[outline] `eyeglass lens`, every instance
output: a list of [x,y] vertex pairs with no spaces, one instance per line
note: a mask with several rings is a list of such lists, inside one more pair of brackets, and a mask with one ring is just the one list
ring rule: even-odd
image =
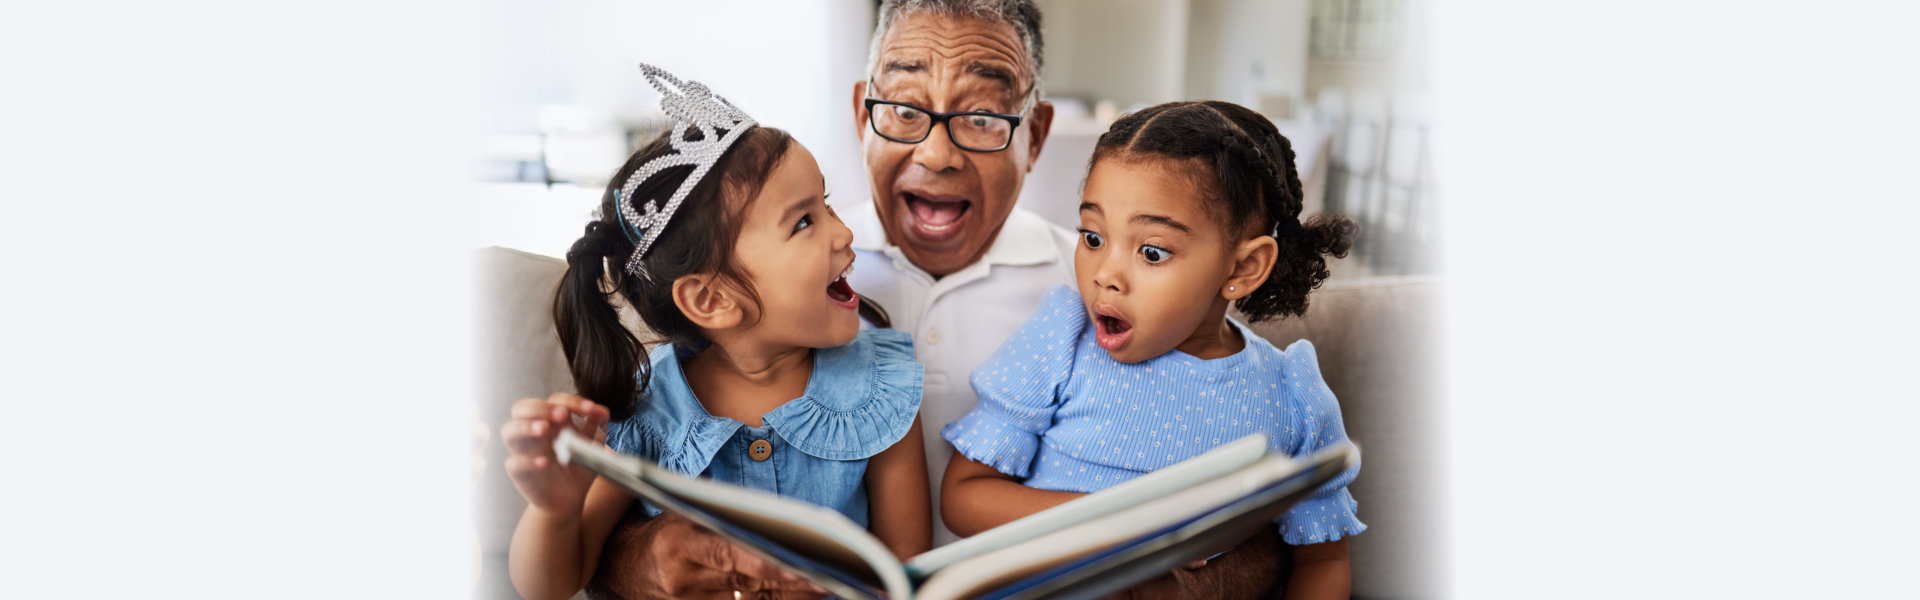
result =
[[[955,144],[970,149],[990,150],[1002,148],[1008,144],[1012,128],[1010,122],[1004,119],[987,115],[955,115],[947,121],[949,137]],[[929,133],[933,123],[931,115],[914,107],[885,104],[878,104],[873,107],[873,125],[882,135],[902,141],[920,141]]]

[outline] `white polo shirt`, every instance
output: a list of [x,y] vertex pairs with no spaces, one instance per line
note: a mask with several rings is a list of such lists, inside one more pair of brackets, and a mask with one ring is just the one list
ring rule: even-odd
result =
[[909,261],[897,246],[889,244],[870,201],[843,211],[842,218],[854,234],[853,246],[858,255],[849,284],[858,293],[878,302],[889,314],[894,328],[912,333],[916,360],[926,366],[921,414],[932,488],[935,546],[959,539],[940,521],[940,484],[953,449],[940,435],[942,428],[970,412],[977,400],[968,380],[972,371],[981,364],[1033,314],[1048,287],[1074,284],[1072,273],[1077,234],[1016,207],[982,260],[937,280]]

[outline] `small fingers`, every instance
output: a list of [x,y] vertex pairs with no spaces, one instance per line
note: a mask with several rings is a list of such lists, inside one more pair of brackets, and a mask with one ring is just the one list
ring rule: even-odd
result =
[[571,425],[579,432],[590,433],[603,426],[610,420],[610,409],[575,394],[557,393],[549,396],[545,403],[545,418],[556,425]]
[[512,419],[502,426],[501,439],[511,453],[521,455],[550,455],[552,441],[551,434],[553,430],[545,421],[521,419]]
[[552,464],[551,458],[541,456],[509,455],[504,464],[510,479],[517,481],[529,480]]
[[552,405],[549,401],[531,398],[516,401],[510,408],[510,417],[524,419],[545,419],[551,415]]

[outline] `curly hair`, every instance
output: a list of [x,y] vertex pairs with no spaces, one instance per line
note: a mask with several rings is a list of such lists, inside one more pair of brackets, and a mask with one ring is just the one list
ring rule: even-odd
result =
[[1089,166],[1104,160],[1170,159],[1192,165],[1189,170],[1215,218],[1234,241],[1257,235],[1272,235],[1279,246],[1277,260],[1265,281],[1254,291],[1233,304],[1251,322],[1305,314],[1308,294],[1329,276],[1325,256],[1346,257],[1359,227],[1345,216],[1314,216],[1302,223],[1303,194],[1291,144],[1266,117],[1244,107],[1223,101],[1183,101],[1160,104],[1124,115],[1099,138]]

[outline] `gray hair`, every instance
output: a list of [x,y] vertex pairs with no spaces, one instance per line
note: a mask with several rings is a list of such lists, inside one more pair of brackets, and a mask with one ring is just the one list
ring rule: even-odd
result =
[[882,40],[897,20],[910,15],[925,14],[970,18],[1011,25],[1026,51],[1032,70],[1030,74],[1036,94],[1041,88],[1041,73],[1043,64],[1043,42],[1041,30],[1041,12],[1033,0],[885,0],[879,9],[878,21],[871,40],[868,67],[869,76],[876,73]]

